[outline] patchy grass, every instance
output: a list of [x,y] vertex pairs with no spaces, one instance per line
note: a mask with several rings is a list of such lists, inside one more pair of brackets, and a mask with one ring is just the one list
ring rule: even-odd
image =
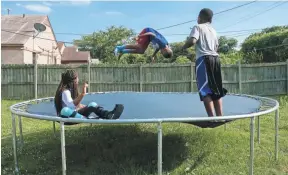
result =
[[[67,174],[72,175],[85,174],[114,175],[136,175],[157,174],[157,124],[118,125],[94,125],[80,124],[82,125],[66,126],[66,140]],[[192,125],[181,123],[163,124],[163,174],[178,175],[194,174],[235,175],[248,174],[249,170],[249,152],[250,148],[249,141],[249,119],[243,119],[228,124],[226,132],[223,126],[213,129],[200,129]],[[53,132],[52,122],[23,118],[24,147],[18,150],[19,166],[22,174],[45,174],[54,175],[61,174],[61,159],[60,136],[59,126],[57,123],[57,138],[54,137]],[[256,139],[257,134],[255,129],[255,148],[254,171],[254,175],[280,175],[288,174],[288,96],[282,96],[280,99],[279,152],[279,157],[278,161],[274,161],[274,140],[275,136],[274,125],[274,114],[267,115],[261,117],[261,142],[259,145]],[[1,158],[2,174],[12,174],[14,169],[14,163],[11,133],[11,120],[9,106],[18,101],[8,101],[2,100],[2,156]]]

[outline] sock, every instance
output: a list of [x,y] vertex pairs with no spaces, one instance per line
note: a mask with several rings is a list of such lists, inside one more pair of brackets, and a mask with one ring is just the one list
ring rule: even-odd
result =
[[134,50],[132,49],[124,49],[120,52],[125,53],[132,53],[130,51]]
[[125,49],[125,45],[121,46],[117,46],[115,47],[121,51],[124,49]]

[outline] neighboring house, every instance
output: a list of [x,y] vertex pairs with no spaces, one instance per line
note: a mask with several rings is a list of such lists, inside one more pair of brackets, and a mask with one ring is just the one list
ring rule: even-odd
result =
[[62,56],[61,63],[62,64],[88,64],[86,63],[91,62],[90,52],[88,51],[78,51],[78,50],[77,46],[65,46],[65,44],[61,42],[58,42],[58,47]]
[[[38,54],[37,64],[61,64],[61,55],[59,50],[57,46],[56,38],[48,16],[44,15],[24,15],[5,15],[1,16],[1,60],[2,64],[33,64],[33,54],[39,53]],[[35,36],[38,32],[34,28],[34,23],[40,23],[46,26],[46,31],[39,33],[33,40],[33,33]],[[32,46],[34,42],[34,47]]]

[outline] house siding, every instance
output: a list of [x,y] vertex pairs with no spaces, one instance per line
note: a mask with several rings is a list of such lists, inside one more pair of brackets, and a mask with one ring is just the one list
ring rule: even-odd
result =
[[[13,30],[17,31],[21,29],[25,30],[30,31],[25,33],[22,35],[16,35],[12,36],[6,33],[0,35],[6,37],[7,42],[2,43],[2,47],[1,48],[3,53],[1,55],[2,64],[33,64],[33,51],[38,53],[38,57],[37,64],[61,64],[61,55],[59,49],[57,48],[57,44],[55,36],[50,22],[48,16],[26,15],[22,16],[19,15],[15,16],[7,16],[3,18],[1,23],[5,24],[6,30]],[[33,25],[36,22],[43,23],[46,27],[46,31],[39,33],[33,40],[33,35],[32,31],[34,30]],[[27,25],[22,25],[16,24],[9,22],[14,19],[16,22],[23,23],[27,22]],[[16,44],[18,45],[22,44],[22,47],[10,47],[11,44]],[[18,57],[11,60],[8,56],[12,57]],[[3,46],[6,46],[5,50]],[[35,34],[37,33],[35,30]],[[20,49],[23,48],[24,50]]]
[[1,64],[23,64],[24,62],[24,50],[21,50],[22,47],[18,46],[2,46],[1,49]]

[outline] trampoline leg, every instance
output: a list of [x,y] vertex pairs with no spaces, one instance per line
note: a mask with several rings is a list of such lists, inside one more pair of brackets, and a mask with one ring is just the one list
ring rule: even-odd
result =
[[18,116],[19,124],[18,122],[19,126],[20,138],[20,142],[21,148],[24,144],[23,138],[22,125],[22,117],[20,116]]
[[17,155],[17,149],[16,134],[16,123],[15,114],[12,114],[12,135],[13,151],[14,156],[15,170],[15,174],[19,174],[18,160]]
[[66,160],[65,145],[65,127],[64,122],[60,122],[60,125],[61,129],[60,127],[61,137],[61,145],[62,161],[62,174],[65,175],[66,175]]
[[279,109],[277,109],[275,113],[275,160],[279,159],[278,158],[278,136],[279,122]]
[[250,127],[250,164],[249,175],[253,175],[253,169],[254,153],[254,131],[255,117],[253,117],[251,118]]
[[257,119],[257,124],[258,126],[257,125],[258,130],[257,131],[257,137],[259,145],[260,143],[260,116],[257,117],[258,121]]
[[158,128],[157,126],[158,130],[158,175],[162,175],[162,126],[160,122],[158,124]]
[[54,137],[56,137],[56,130],[55,121],[53,121],[53,129]]

